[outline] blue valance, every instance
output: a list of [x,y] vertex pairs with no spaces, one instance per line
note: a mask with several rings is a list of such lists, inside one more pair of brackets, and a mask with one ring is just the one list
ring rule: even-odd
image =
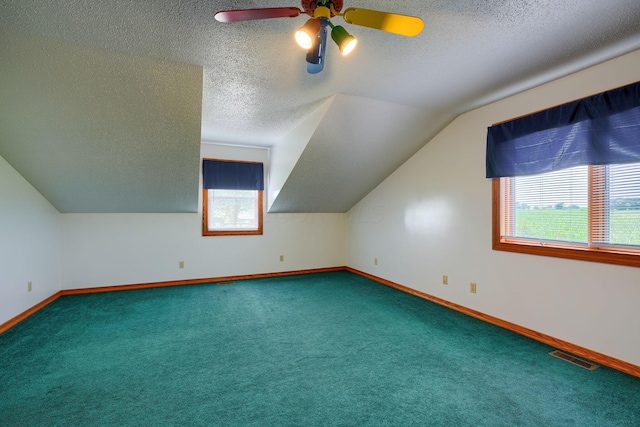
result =
[[517,176],[548,172],[573,166],[640,162],[640,81],[629,85],[565,104],[488,128],[486,159],[486,178]]
[[205,189],[251,190],[264,190],[264,176],[262,163],[255,163],[232,161],[203,159],[203,185]]

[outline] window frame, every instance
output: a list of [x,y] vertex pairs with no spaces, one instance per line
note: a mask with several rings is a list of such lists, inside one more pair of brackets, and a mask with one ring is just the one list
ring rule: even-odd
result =
[[[258,216],[258,229],[244,229],[222,230],[209,230],[208,217],[209,210],[208,206],[209,202],[209,189],[204,188],[204,182],[202,185],[202,236],[228,236],[251,235],[263,235],[264,198],[263,197],[264,190],[257,190],[257,202],[258,208],[257,212]],[[257,162],[233,160],[222,160],[225,161],[240,163],[264,164],[261,162]],[[220,160],[218,159],[210,159],[206,158],[202,160]]]
[[[493,250],[503,251],[578,260],[612,264],[640,267],[640,249],[636,250],[598,244],[585,246],[568,242],[542,242],[510,237],[503,237],[502,233],[503,227],[501,191],[501,178],[492,178],[492,246]],[[589,166],[589,193],[590,199],[588,211],[589,225],[589,236],[590,242],[594,228],[593,222],[599,217],[599,212],[602,208],[604,197],[597,197],[595,201],[591,200],[594,193],[599,194],[593,183],[592,174],[597,173],[600,166]]]

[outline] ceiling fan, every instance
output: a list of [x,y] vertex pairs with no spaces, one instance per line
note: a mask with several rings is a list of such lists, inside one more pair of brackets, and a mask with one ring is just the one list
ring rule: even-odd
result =
[[307,71],[313,75],[323,70],[328,29],[331,28],[331,37],[338,46],[343,55],[348,55],[355,47],[358,40],[343,27],[332,24],[329,19],[339,15],[347,23],[376,29],[405,36],[414,36],[420,33],[424,26],[423,20],[418,17],[398,14],[368,9],[351,7],[341,12],[344,0],[301,0],[301,9],[297,7],[282,7],[227,10],[217,12],[213,17],[220,22],[233,22],[277,18],[294,18],[303,13],[312,17],[301,27],[297,30],[295,36],[296,42],[307,51],[306,59],[307,63]]

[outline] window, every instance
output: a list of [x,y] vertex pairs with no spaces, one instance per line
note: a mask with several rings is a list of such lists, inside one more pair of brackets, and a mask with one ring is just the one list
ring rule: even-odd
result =
[[493,249],[619,264],[640,266],[640,81],[626,86],[608,91],[490,127],[487,136],[487,178],[493,178]]
[[209,159],[203,159],[203,236],[232,235],[261,235],[263,228],[263,192],[264,184],[262,163],[241,162]]
[[516,177],[494,178],[493,208],[494,212],[494,249],[620,264],[640,266],[640,163],[599,166],[578,166],[552,172]]
[[235,190],[205,189],[203,195],[204,205],[206,206],[203,217],[205,224],[203,231],[203,235],[222,235],[245,234],[262,234],[262,191],[254,190]]

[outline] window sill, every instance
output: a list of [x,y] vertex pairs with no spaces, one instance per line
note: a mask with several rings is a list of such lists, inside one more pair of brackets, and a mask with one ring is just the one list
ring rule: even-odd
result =
[[567,244],[545,243],[543,245],[537,242],[521,241],[513,239],[497,238],[497,240],[494,236],[493,249],[503,251],[553,257],[595,262],[629,266],[640,267],[640,253],[613,248],[573,246]]
[[228,236],[249,235],[263,235],[262,228],[257,230],[204,230],[202,236]]

